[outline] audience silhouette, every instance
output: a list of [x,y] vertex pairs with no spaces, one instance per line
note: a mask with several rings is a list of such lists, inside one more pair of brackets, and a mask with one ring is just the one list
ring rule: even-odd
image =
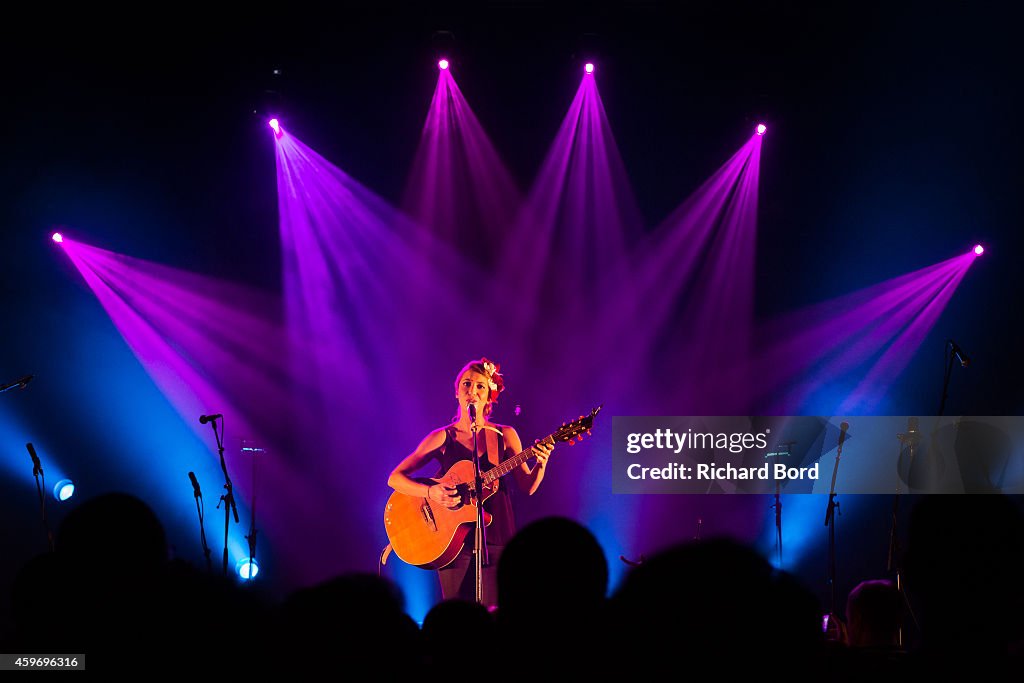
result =
[[905,564],[907,593],[920,622],[922,638],[920,650],[926,661],[942,669],[948,662],[977,664],[1005,662],[1024,635],[1021,616],[1024,608],[1024,519],[1020,507],[1004,495],[936,495],[922,497],[911,512]]
[[[165,529],[150,507],[135,496],[113,493],[87,501],[68,514],[56,532],[56,551],[32,558],[13,579],[10,609],[14,628],[0,643],[5,652],[85,652],[90,670],[190,673],[224,669],[240,673],[368,672],[376,678],[444,679],[472,670],[500,680],[535,675],[561,676],[596,669],[607,677],[663,674],[699,662],[728,675],[774,673],[789,679],[851,680],[901,677],[965,664],[978,671],[1019,665],[1024,651],[1024,584],[1024,515],[1008,496],[922,496],[912,509],[905,562],[906,599],[889,580],[864,580],[851,591],[847,601],[848,643],[825,643],[819,602],[795,577],[775,569],[753,548],[722,537],[668,547],[632,569],[608,598],[609,571],[604,552],[592,533],[574,520],[551,516],[526,525],[509,542],[497,568],[498,608],[493,612],[472,602],[449,600],[433,606],[420,629],[406,612],[402,592],[391,579],[370,574],[345,574],[293,592],[280,602],[266,601],[243,585],[168,557]],[[899,642],[907,602],[920,625],[920,642]]]
[[701,661],[725,673],[767,671],[776,663],[785,662],[786,677],[799,677],[810,670],[820,641],[820,610],[816,599],[792,578],[777,571],[755,551],[735,541],[719,538],[686,543],[661,552],[631,571],[613,597],[612,619],[619,637],[613,652],[618,655],[615,665],[620,672],[654,674],[675,669],[685,662]]

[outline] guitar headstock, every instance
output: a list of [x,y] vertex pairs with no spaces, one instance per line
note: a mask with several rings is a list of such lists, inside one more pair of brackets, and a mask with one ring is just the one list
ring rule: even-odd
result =
[[564,424],[552,434],[553,440],[567,442],[571,445],[576,442],[573,440],[582,441],[582,434],[591,435],[591,431],[595,418],[604,405],[596,407],[589,415],[582,416],[578,419]]

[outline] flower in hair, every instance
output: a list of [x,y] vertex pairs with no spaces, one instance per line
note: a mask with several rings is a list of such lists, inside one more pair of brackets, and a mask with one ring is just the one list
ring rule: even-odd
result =
[[488,376],[490,390],[494,391],[498,391],[498,386],[494,379],[495,374],[496,375],[500,376],[500,372],[498,372],[497,366],[493,363],[488,361],[483,363],[483,367]]

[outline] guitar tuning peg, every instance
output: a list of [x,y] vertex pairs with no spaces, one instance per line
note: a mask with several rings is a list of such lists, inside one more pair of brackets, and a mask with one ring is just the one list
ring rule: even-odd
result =
[[588,436],[592,436],[592,431],[588,429],[586,433],[587,433]]

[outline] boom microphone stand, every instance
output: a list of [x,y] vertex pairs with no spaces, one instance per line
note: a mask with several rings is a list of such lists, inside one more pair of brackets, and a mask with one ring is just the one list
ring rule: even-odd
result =
[[476,525],[474,540],[475,574],[475,599],[478,604],[483,604],[482,588],[483,578],[483,567],[489,565],[489,562],[483,512],[483,486],[478,447],[477,411],[475,403],[469,403],[468,407],[473,438],[474,488],[476,498],[475,503],[477,508]]
[[836,613],[836,604],[837,600],[835,579],[836,575],[835,536],[835,514],[840,514],[839,505],[835,500],[835,487],[842,448],[849,426],[845,421],[840,424],[841,429],[831,482],[830,491],[825,520],[825,525],[829,527],[828,566],[828,580],[831,590],[831,604],[829,616],[830,622]]
[[[224,543],[222,566],[224,575],[228,576],[228,540],[230,519],[233,513],[235,524],[239,523],[239,519],[237,509],[233,495],[233,486],[227,470],[224,454],[223,436],[224,432],[223,415],[217,414],[215,415],[204,415],[200,417],[200,423],[210,423],[214,433],[218,448],[220,463],[225,479],[225,492],[220,498],[217,506],[218,510],[222,502],[225,506]],[[221,419],[221,427],[219,433],[217,427],[217,418]]]

